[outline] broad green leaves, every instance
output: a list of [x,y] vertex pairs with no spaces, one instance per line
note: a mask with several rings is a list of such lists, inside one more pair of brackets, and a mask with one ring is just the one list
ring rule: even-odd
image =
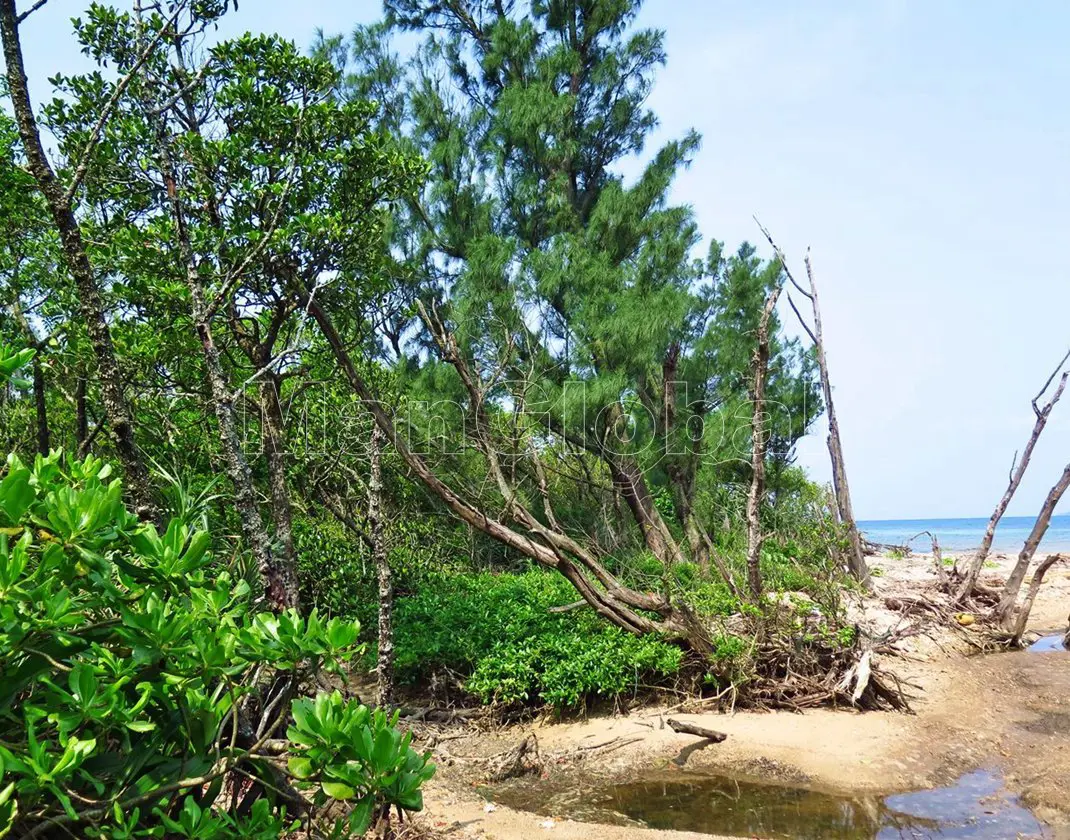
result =
[[[220,791],[181,779],[219,778],[242,753],[232,738],[235,712],[261,700],[258,675],[291,673],[299,678],[320,668],[335,668],[359,650],[355,623],[288,611],[275,615],[252,613],[249,585],[235,581],[209,554],[210,537],[174,518],[162,532],[135,519],[122,504],[120,483],[108,480],[110,471],[99,459],[74,460],[56,452],[29,465],[9,455],[0,487],[0,675],[0,834],[15,824],[26,829],[47,819],[86,826],[86,831],[97,837],[157,837],[162,825],[172,837],[275,837],[288,826],[282,805],[262,799],[240,819],[212,806]],[[373,767],[402,765],[402,735],[379,728]],[[370,787],[376,803],[397,801],[403,808],[416,806],[414,788],[399,778]],[[140,809],[120,807],[104,815],[86,805],[91,802],[144,804]],[[331,765],[338,743],[325,741],[316,756]],[[247,773],[265,772],[250,760]]]
[[300,699],[294,702],[292,709],[294,723],[286,733],[294,746],[288,764],[289,773],[307,788],[318,788],[315,799],[322,804],[330,799],[350,802],[354,806],[349,818],[349,830],[359,834],[365,830],[377,811],[394,806],[406,810],[420,810],[423,806],[421,787],[436,772],[429,753],[419,754],[410,747],[411,733],[402,734],[397,728],[398,713],[389,716],[381,710],[372,711],[356,702],[344,700],[339,692],[319,695],[315,700]]
[[30,383],[26,380],[16,376],[17,372],[31,361],[35,354],[33,349],[28,348],[16,351],[0,343],[0,387],[10,382],[17,387],[29,387]]

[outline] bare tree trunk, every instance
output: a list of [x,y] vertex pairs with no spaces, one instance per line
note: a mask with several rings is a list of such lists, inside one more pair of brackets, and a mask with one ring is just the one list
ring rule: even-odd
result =
[[1048,528],[1054,511],[1070,484],[1070,465],[1068,463],[1057,483],[1051,489],[1044,502],[1032,529],[1021,551],[1017,562],[1006,582],[999,602],[993,610],[992,615],[993,619],[1006,626],[1018,596],[1023,580],[1034,555]]
[[827,444],[832,464],[834,490],[841,522],[846,526],[849,540],[848,565],[851,574],[866,588],[871,588],[871,580],[853,510],[850,493],[840,431],[834,405],[831,383],[823,340],[823,331],[817,290],[808,253],[805,263],[810,284],[811,300],[814,318],[814,338],[829,426]]
[[830,455],[837,509],[841,521],[847,530],[849,546],[847,554],[848,570],[868,590],[872,585],[861,539],[853,512],[840,432],[835,410],[823,336],[823,330],[817,290],[809,254],[804,258],[810,290],[804,289],[793,277],[783,254],[766,229],[759,222],[759,227],[773,248],[789,280],[796,290],[810,301],[814,320],[814,329],[810,329],[788,293],[789,302],[799,321],[813,342],[816,352],[829,428],[827,444]]
[[1053,554],[1039,564],[1034,574],[1026,597],[1017,614],[1012,641],[1013,645],[1018,645],[1025,631],[1029,616],[1045,575],[1049,568],[1057,562],[1063,559],[1063,554]]
[[61,243],[66,263],[76,286],[79,310],[95,355],[101,387],[101,398],[117,452],[124,469],[126,484],[138,513],[145,518],[155,518],[156,509],[152,496],[148,471],[135,443],[133,420],[127,401],[97,279],[89,260],[80,228],[63,185],[59,182],[45,152],[32,106],[23,61],[15,0],[0,0],[0,26],[12,104],[30,171],[47,203]]
[[760,566],[761,549],[764,541],[761,526],[761,506],[765,493],[765,457],[766,451],[765,406],[765,390],[769,358],[769,322],[782,288],[779,283],[767,297],[759,320],[756,345],[751,359],[752,375],[751,391],[752,413],[752,428],[751,481],[746,504],[747,538],[747,562],[748,586],[752,597],[756,600],[761,597],[763,587]]
[[996,529],[1019,486],[1029,465],[1034,448],[1045,427],[1052,410],[1061,397],[1066,386],[1070,371],[1063,372],[1058,385],[1050,400],[1042,408],[1038,406],[1038,402],[1048,389],[1053,381],[1070,357],[1068,352],[1037,395],[1031,402],[1036,419],[1032,432],[1019,461],[1016,454],[1008,479],[1008,486],[990,518],[980,547],[972,559],[967,572],[955,594],[955,602],[961,602],[972,594],[984,563],[990,551]]
[[378,581],[378,648],[377,671],[378,705],[382,707],[389,707],[393,700],[394,676],[393,607],[394,594],[388,549],[386,544],[381,467],[382,452],[385,440],[382,428],[372,423],[370,477],[368,487],[368,520]]

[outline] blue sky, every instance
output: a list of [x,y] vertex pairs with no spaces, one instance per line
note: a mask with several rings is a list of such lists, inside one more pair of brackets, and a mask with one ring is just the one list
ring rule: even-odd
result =
[[[1024,444],[1033,421],[1029,401],[1070,343],[1070,107],[1070,5],[1056,0],[1018,4],[980,0],[724,3],[647,0],[640,23],[665,29],[669,59],[649,102],[662,121],[653,145],[695,128],[704,136],[703,148],[674,188],[674,200],[694,206],[703,235],[735,244],[760,238],[751,216],[757,213],[801,272],[803,251],[811,245],[822,299],[826,339],[857,515],[862,519],[988,515],[1003,490],[1012,454]],[[276,31],[305,46],[318,28],[338,33],[379,16],[376,0],[244,0],[221,32]],[[42,98],[48,74],[81,68],[67,24],[83,3],[53,0],[24,23],[24,47],[35,97]],[[1055,412],[1010,514],[1032,515],[1070,457],[1070,401]],[[822,428],[800,446],[800,461],[820,480],[829,476]]]

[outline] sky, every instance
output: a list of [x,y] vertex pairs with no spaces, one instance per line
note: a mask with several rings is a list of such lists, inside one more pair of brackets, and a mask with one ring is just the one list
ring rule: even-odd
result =
[[[1034,421],[1030,401],[1070,344],[1070,261],[1065,248],[1070,225],[1070,3],[1040,0],[1024,5],[992,0],[745,2],[647,0],[638,24],[665,30],[668,59],[648,102],[661,121],[648,150],[693,128],[704,136],[702,149],[674,186],[672,200],[693,206],[702,233],[735,248],[742,240],[761,241],[754,215],[771,231],[798,274],[809,245],[820,293],[828,357],[856,514],[861,519],[988,516],[1002,494],[1013,455],[1026,441]],[[305,46],[319,28],[334,34],[379,17],[378,0],[243,0],[219,32],[275,31]],[[48,75],[86,68],[70,35],[69,19],[81,11],[83,0],[52,0],[22,24],[28,74],[35,99],[46,96]],[[1009,514],[1033,516],[1070,457],[1070,396],[1055,411]],[[799,446],[799,462],[819,481],[831,477],[821,426]]]

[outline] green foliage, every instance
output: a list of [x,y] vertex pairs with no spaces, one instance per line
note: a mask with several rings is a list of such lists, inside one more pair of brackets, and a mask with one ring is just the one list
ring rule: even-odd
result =
[[679,672],[683,660],[680,649],[651,637],[635,637],[604,623],[587,606],[567,613],[549,613],[550,608],[575,600],[575,592],[567,582],[552,573],[534,570],[521,574],[473,574],[448,576],[397,602],[395,615],[398,677],[408,682],[427,681],[435,674],[448,670],[465,676],[464,689],[484,702],[548,704],[560,709],[576,707],[595,697],[611,698],[664,682]]
[[288,764],[289,772],[307,788],[317,787],[315,801],[320,808],[330,800],[340,800],[352,805],[347,828],[359,836],[392,806],[402,810],[421,810],[423,806],[421,785],[432,777],[436,767],[430,763],[430,753],[418,754],[410,747],[411,733],[402,734],[397,730],[398,711],[389,716],[381,710],[371,711],[354,701],[344,701],[338,692],[320,695],[314,700],[301,699],[293,704],[294,725],[287,730],[287,736],[294,745]]
[[19,370],[27,365],[35,354],[34,350],[28,348],[16,351],[0,343],[0,386],[11,384],[17,387],[29,387],[29,382],[16,376]]
[[[238,709],[258,699],[257,673],[291,674],[298,679],[321,668],[334,670],[358,651],[356,623],[287,611],[276,615],[253,612],[249,587],[211,563],[208,535],[173,517],[163,532],[128,513],[121,500],[121,486],[100,459],[75,460],[56,452],[29,465],[10,455],[0,485],[0,768],[4,774],[0,792],[0,834],[15,821],[22,828],[47,820],[82,824],[90,837],[181,837],[275,837],[291,827],[284,806],[264,798],[242,818],[226,813],[217,802],[225,773],[240,761],[254,778],[266,773],[239,738]],[[399,767],[402,737],[390,723],[375,718],[372,728],[377,750],[367,794],[377,807],[419,808],[418,786],[431,772],[425,764],[415,767],[408,753]],[[352,748],[359,730],[321,731],[316,756],[329,764]],[[307,718],[305,701],[297,700],[292,711],[299,721]],[[337,702],[327,697],[317,709]]]

